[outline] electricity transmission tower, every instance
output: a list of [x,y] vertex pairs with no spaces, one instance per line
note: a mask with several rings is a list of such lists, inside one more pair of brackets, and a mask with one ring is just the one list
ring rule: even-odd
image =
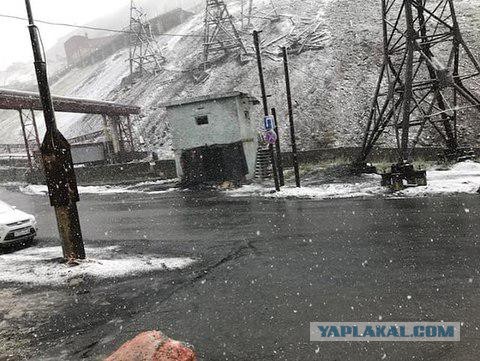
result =
[[459,144],[458,131],[458,122],[467,117],[472,117],[472,113],[480,111],[480,99],[471,92],[471,82],[480,75],[480,66],[462,36],[457,19],[453,0],[382,0],[384,59],[363,141],[363,148],[358,160],[359,164],[364,163],[374,147],[387,130],[393,128],[393,134],[396,140],[399,158],[398,167],[392,167],[392,173],[400,173],[402,178],[410,180],[413,167],[407,165],[412,159],[414,150],[424,135],[436,134],[446,147],[446,155],[452,159],[465,156]]
[[[241,0],[241,29],[243,30],[250,29],[252,26],[253,1],[254,0]],[[277,10],[277,6],[275,4],[273,0],[269,0],[271,7],[270,13],[266,14],[262,17],[266,19],[270,18],[271,21],[276,21],[280,20],[280,15]],[[245,1],[249,2],[245,8]],[[245,24],[245,17],[248,20]]]
[[237,50],[241,53],[246,53],[246,49],[241,39],[231,16],[228,11],[227,6],[223,0],[206,0],[204,32],[203,57],[205,69],[212,62],[211,58],[213,54],[224,53],[229,53]]
[[165,60],[162,55],[159,47],[152,33],[151,28],[146,15],[141,8],[137,6],[134,0],[131,0],[130,15],[130,36],[129,40],[130,46],[130,54],[129,58],[131,79],[133,79],[134,74],[137,73],[141,76],[145,73],[154,74],[161,70],[161,65]]

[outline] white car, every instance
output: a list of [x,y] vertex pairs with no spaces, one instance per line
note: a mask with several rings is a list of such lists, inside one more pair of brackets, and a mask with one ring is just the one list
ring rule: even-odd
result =
[[37,223],[34,216],[19,210],[15,207],[11,206],[4,202],[0,201],[0,245],[4,244],[19,243],[32,241],[35,237],[37,232]]

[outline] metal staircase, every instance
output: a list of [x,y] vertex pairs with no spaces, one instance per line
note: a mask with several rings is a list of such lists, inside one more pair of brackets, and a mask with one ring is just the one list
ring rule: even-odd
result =
[[272,176],[272,171],[270,153],[268,148],[258,148],[257,153],[255,172],[255,179],[261,180],[270,179]]

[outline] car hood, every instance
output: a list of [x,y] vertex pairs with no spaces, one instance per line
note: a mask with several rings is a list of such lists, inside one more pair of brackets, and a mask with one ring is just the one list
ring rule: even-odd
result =
[[0,225],[4,225],[12,223],[26,220],[30,220],[33,216],[29,214],[19,210],[15,209],[16,210],[9,211],[2,213],[0,213]]

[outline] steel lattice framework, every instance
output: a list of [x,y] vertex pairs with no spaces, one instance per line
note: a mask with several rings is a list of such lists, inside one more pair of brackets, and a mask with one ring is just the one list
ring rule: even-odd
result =
[[151,27],[143,10],[137,6],[134,0],[131,0],[130,15],[130,54],[129,58],[130,64],[130,74],[132,79],[134,73],[139,73],[141,77],[144,72],[150,74],[158,72],[161,70],[161,66],[165,61],[158,44],[152,34]]
[[[104,119],[104,130],[102,131],[76,138],[74,143],[80,143],[90,139],[95,139],[98,135],[105,134],[106,138],[114,144],[113,152],[116,154],[122,152],[135,151],[131,120],[130,116],[140,114],[141,109],[135,106],[103,101],[84,99],[52,96],[53,108],[58,112],[74,113],[98,115],[102,115]],[[34,153],[40,146],[40,140],[39,133],[36,122],[35,110],[40,111],[44,108],[41,102],[40,95],[37,93],[4,89],[0,89],[0,110],[17,110],[19,113],[21,125],[29,166],[32,170],[35,162]]]
[[36,123],[36,119],[35,114],[33,109],[27,110],[23,109],[19,109],[19,113],[22,131],[29,168],[33,170],[33,164],[35,163],[34,156],[35,152],[40,149],[40,140],[38,130]]
[[468,112],[480,110],[480,100],[470,89],[469,82],[480,75],[480,66],[465,42],[460,31],[453,0],[382,0],[384,59],[365,133],[362,152],[359,158],[360,163],[364,162],[388,126],[393,127],[399,152],[399,159],[402,164],[411,161],[413,151],[427,128],[438,133],[451,154],[455,154],[459,152],[458,130],[458,121]]
[[246,53],[246,49],[231,16],[228,11],[226,3],[222,0],[206,0],[204,32],[203,57],[205,67],[207,67],[211,61],[211,55],[221,52],[226,53],[238,50],[242,53]]

